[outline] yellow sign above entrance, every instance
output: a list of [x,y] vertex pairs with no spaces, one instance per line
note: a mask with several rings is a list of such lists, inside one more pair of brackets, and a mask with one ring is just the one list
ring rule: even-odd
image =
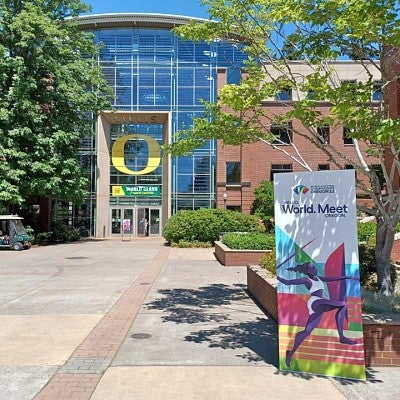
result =
[[[160,164],[161,160],[161,151],[160,146],[156,140],[148,136],[140,134],[132,134],[119,137],[114,143],[112,150],[112,163],[115,168],[119,171],[125,174],[130,175],[144,175],[152,172],[157,169]],[[139,171],[134,171],[128,168],[125,161],[125,145],[128,141],[135,139],[139,139],[146,141],[148,148],[148,160],[147,164],[145,168]]]

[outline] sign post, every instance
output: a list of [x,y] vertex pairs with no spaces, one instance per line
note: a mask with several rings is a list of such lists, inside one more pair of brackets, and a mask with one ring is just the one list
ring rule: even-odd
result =
[[276,248],[279,338],[279,364],[281,370],[285,370],[362,380],[366,380],[362,322],[356,214],[355,170],[329,171],[278,174],[274,176]]

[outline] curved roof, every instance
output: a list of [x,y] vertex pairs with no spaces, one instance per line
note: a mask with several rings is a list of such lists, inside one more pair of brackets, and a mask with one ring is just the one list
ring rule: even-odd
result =
[[164,28],[171,29],[177,26],[186,24],[189,22],[194,20],[200,22],[204,22],[209,20],[199,18],[175,15],[151,13],[111,13],[107,14],[101,14],[83,15],[78,18],[79,26],[84,29],[92,30],[94,29],[124,27],[141,27]]

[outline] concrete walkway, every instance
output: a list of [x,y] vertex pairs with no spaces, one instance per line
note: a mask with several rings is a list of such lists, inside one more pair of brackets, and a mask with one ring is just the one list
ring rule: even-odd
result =
[[324,400],[355,399],[400,399],[399,370],[395,368],[369,370],[367,383],[281,372],[277,368],[277,326],[246,294],[246,267],[223,267],[216,261],[212,249],[178,249],[166,247],[162,239],[144,238],[131,241],[90,241],[71,244],[33,248],[23,252],[0,251],[0,399],[9,400],[45,399],[142,400],[281,399],[308,399],[323,395]]

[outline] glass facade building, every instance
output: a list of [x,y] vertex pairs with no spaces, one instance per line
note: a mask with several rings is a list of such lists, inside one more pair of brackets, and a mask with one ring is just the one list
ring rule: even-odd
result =
[[114,235],[161,235],[163,224],[169,216],[182,209],[216,208],[216,141],[210,141],[187,157],[170,157],[163,154],[161,146],[172,141],[176,132],[192,125],[193,118],[202,115],[204,108],[203,101],[216,102],[219,77],[223,77],[224,83],[238,83],[245,56],[239,49],[221,41],[210,43],[183,41],[173,34],[172,28],[188,22],[192,18],[157,14],[111,14],[80,17],[80,28],[94,33],[95,42],[101,45],[98,61],[114,94],[113,110],[105,110],[98,119],[96,126],[96,136],[83,143],[80,152],[83,166],[91,173],[91,196],[84,205],[75,211],[75,225],[84,225],[93,236],[108,237]]

